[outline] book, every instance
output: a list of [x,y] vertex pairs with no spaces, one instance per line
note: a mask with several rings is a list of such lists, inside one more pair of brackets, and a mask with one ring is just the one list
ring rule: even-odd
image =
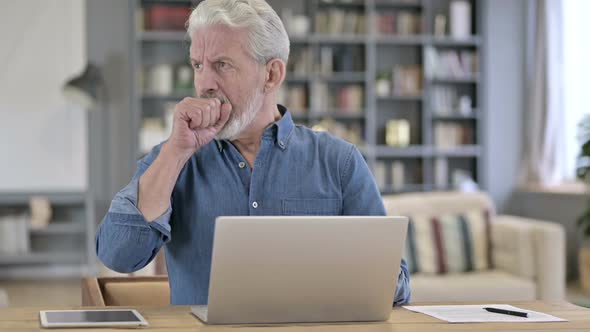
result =
[[336,35],[337,34],[342,34],[344,33],[345,11],[338,9],[332,9],[328,11],[328,33]]
[[330,47],[322,47],[320,50],[320,73],[325,75],[330,74],[332,73],[334,68],[333,61],[333,55],[332,48]]
[[392,174],[392,189],[396,191],[402,191],[405,187],[406,186],[405,179],[405,168],[403,162],[399,161],[394,161],[392,164],[391,168]]
[[449,184],[449,174],[448,159],[441,157],[435,158],[434,171],[434,177],[435,187],[438,189],[443,189],[443,190],[447,188]]

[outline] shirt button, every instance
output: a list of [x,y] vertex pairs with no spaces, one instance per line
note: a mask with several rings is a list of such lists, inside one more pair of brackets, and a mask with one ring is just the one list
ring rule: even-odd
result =
[[283,141],[279,141],[279,145],[282,149],[283,147],[284,149],[285,145]]
[[238,167],[240,168],[244,168],[245,166],[245,162],[239,162]]
[[252,207],[256,209],[258,206],[258,204],[255,200],[252,204]]

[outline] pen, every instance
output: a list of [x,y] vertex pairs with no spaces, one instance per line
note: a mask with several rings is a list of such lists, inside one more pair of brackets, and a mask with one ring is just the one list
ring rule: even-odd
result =
[[488,307],[484,307],[483,309],[489,312],[503,314],[521,317],[528,317],[528,313],[525,312],[515,311],[503,309]]

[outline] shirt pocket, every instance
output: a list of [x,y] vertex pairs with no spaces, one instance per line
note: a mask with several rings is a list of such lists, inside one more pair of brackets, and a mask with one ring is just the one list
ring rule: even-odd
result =
[[282,207],[283,215],[304,216],[302,215],[313,216],[324,216],[341,215],[341,199],[282,199]]

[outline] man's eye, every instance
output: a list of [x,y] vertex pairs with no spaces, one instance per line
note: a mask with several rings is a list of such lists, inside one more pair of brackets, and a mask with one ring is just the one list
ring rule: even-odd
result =
[[193,66],[194,69],[196,70],[200,70],[202,68],[202,64],[198,63],[194,63]]
[[225,69],[229,68],[229,64],[226,62],[219,62],[218,64],[218,68],[221,69]]

